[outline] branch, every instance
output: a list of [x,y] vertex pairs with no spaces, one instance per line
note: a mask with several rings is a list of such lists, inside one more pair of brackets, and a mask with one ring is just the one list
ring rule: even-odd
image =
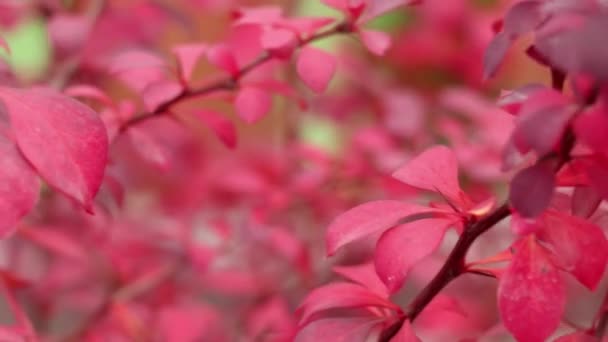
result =
[[[378,342],[389,342],[398,332],[406,320],[414,321],[427,305],[433,300],[435,296],[453,280],[467,271],[465,264],[465,257],[470,247],[477,238],[503,220],[511,215],[508,201],[478,221],[469,222],[466,226],[453,249],[441,269],[431,281],[418,295],[408,307],[404,316],[383,331]],[[543,162],[549,160],[556,160],[555,169],[556,174],[571,158],[571,153],[575,145],[576,141],[572,126],[572,120],[588,106],[596,102],[599,91],[599,87],[594,87],[587,98],[583,100],[578,110],[573,116],[561,140],[558,152],[552,152],[539,158],[537,162]],[[603,333],[608,323],[608,310],[604,310],[596,326]],[[608,294],[606,300],[608,304]]]
[[[248,74],[262,65],[274,59],[274,55],[264,52],[250,63],[242,67],[235,75],[224,78],[202,87],[198,89],[191,90],[186,88],[173,98],[160,106],[153,112],[148,112],[137,115],[124,123],[120,129],[120,133],[129,129],[129,128],[149,119],[170,113],[170,108],[180,102],[189,98],[203,96],[222,91],[229,91],[237,89],[239,81]],[[335,35],[348,33],[352,32],[352,26],[347,22],[342,22],[332,28],[314,35],[302,40],[297,44],[296,49],[301,48],[313,42],[327,38]]]

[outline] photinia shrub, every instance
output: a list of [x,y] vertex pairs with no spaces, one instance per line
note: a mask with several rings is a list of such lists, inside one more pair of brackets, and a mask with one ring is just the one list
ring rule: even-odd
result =
[[0,2],[0,200],[0,341],[311,341],[409,342],[414,341],[604,341],[608,322],[608,300],[605,272],[608,256],[608,84],[608,2],[600,0],[452,0],[321,0],[317,1],[111,0],[13,0]]

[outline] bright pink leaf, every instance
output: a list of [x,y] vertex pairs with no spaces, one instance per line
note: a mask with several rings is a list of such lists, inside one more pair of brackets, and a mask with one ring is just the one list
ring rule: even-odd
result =
[[391,293],[394,293],[401,289],[408,274],[411,268],[422,260],[430,255],[439,247],[446,231],[453,222],[440,219],[423,219],[398,226],[386,231],[377,242],[374,262],[375,262],[376,271]]
[[532,218],[541,214],[549,205],[554,194],[555,182],[555,177],[551,169],[546,164],[538,163],[521,171],[511,180],[509,198],[511,206],[522,216],[528,218]]
[[38,88],[28,90],[0,88],[0,98],[7,107],[19,149],[36,170],[50,185],[76,200],[90,211],[93,198],[101,185],[106,164],[108,149],[108,137],[103,123],[95,112],[86,106],[68,97],[50,90]]
[[420,338],[418,338],[415,334],[409,321],[410,320],[406,320],[403,324],[398,332],[390,341],[391,342],[421,342]]
[[367,263],[363,264],[350,266],[334,266],[333,271],[349,280],[353,281],[362,285],[379,295],[385,298],[388,298],[389,294],[386,286],[378,276],[373,263]]
[[35,173],[24,159],[16,148],[13,142],[9,140],[4,136],[0,136],[0,158],[1,162],[0,173],[0,182],[2,185],[0,188],[0,238],[4,238],[11,234],[16,228],[18,221],[32,210],[38,199],[39,189],[40,185]]
[[261,37],[261,44],[264,49],[268,50],[273,53],[277,57],[283,58],[287,58],[290,56],[297,45],[297,38],[296,34],[292,31],[287,29],[279,28],[266,28]]
[[369,51],[376,55],[383,56],[390,47],[391,43],[391,37],[387,33],[379,31],[369,30],[360,30],[359,34],[364,44]]
[[400,310],[399,306],[380,296],[366,288],[357,284],[351,283],[341,283],[331,283],[315,289],[304,299],[299,309],[300,315],[300,326],[308,323],[314,314],[330,309],[345,308],[378,307],[387,308],[398,311]]
[[515,245],[515,252],[512,262],[501,278],[498,289],[498,305],[504,326],[508,329],[519,342],[534,342],[546,340],[555,330],[559,326],[565,305],[565,289],[558,270],[552,263],[546,251],[534,241],[534,237],[531,235]]
[[332,342],[367,342],[370,334],[375,326],[380,324],[382,320],[374,317],[353,317],[349,318],[327,318],[318,320],[309,324],[302,329],[300,331],[295,338],[294,342],[312,342],[327,341],[329,337]]
[[208,110],[196,111],[196,116],[217,135],[218,138],[228,147],[232,149],[236,147],[237,142],[237,138],[236,129],[233,123],[229,120],[219,113],[212,111]]
[[159,320],[159,327],[163,334],[164,338],[168,341],[194,341],[203,339],[209,337],[211,331],[218,322],[217,314],[213,311],[205,307],[187,306],[177,307],[167,308],[160,311]]
[[191,77],[196,65],[200,58],[204,56],[207,52],[208,46],[204,44],[198,44],[184,44],[176,46],[172,50],[173,54],[175,55],[179,65],[181,78],[184,81],[189,81]]
[[422,189],[441,193],[457,203],[462,203],[462,191],[460,188],[458,180],[458,162],[456,156],[451,149],[440,145],[426,150],[421,154],[408,162],[403,166],[393,173],[393,177],[411,186]]
[[578,331],[580,332],[569,333],[571,334],[564,335],[554,340],[553,342],[600,342],[600,339],[596,337],[585,332],[582,332]]
[[235,105],[238,116],[248,123],[255,123],[266,115],[270,110],[272,103],[272,96],[267,92],[259,88],[244,86],[238,93],[235,100]]
[[239,71],[239,67],[236,59],[233,52],[227,46],[223,45],[217,45],[210,48],[207,53],[207,57],[212,64],[223,70],[227,73],[232,76],[238,75]]
[[126,133],[133,147],[144,160],[161,169],[167,169],[169,165],[171,153],[169,149],[147,132],[139,127],[131,127]]
[[547,212],[544,216],[544,228],[539,236],[543,240],[550,244],[560,267],[566,271],[571,273],[584,285],[590,289],[594,290],[603,276],[606,265],[608,261],[608,242],[601,228],[583,219],[552,210]]
[[298,57],[296,66],[298,74],[301,79],[309,88],[318,93],[324,93],[336,70],[336,62],[335,57],[317,48],[308,46],[303,48],[302,48]]
[[414,215],[419,219],[425,217],[431,216],[433,211],[429,208],[405,202],[389,200],[379,200],[360,205],[351,209],[337,217],[329,226],[326,237],[326,246],[328,255],[333,255],[340,247],[369,235],[389,228],[398,223],[398,221]]

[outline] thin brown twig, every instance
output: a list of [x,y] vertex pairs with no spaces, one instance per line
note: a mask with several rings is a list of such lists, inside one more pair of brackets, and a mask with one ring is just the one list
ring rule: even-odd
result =
[[[244,77],[260,66],[274,59],[274,55],[265,52],[249,63],[244,66],[234,75],[219,80],[198,89],[191,90],[186,88],[184,89],[172,99],[162,104],[153,112],[142,113],[125,122],[120,129],[121,133],[129,129],[129,128],[149,119],[169,113],[171,107],[184,100],[207,95],[221,91],[229,91],[237,89],[239,81]],[[296,48],[300,48],[313,42],[339,34],[346,34],[352,31],[351,25],[347,22],[342,22],[327,30],[316,34],[302,40],[298,43]]]

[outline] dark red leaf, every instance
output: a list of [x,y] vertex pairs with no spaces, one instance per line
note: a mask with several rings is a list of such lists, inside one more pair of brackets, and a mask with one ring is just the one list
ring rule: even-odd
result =
[[549,205],[554,194],[555,182],[555,178],[551,169],[546,165],[542,163],[538,163],[517,173],[511,182],[510,187],[509,201],[512,207],[522,216],[528,218],[532,218],[541,214]]

